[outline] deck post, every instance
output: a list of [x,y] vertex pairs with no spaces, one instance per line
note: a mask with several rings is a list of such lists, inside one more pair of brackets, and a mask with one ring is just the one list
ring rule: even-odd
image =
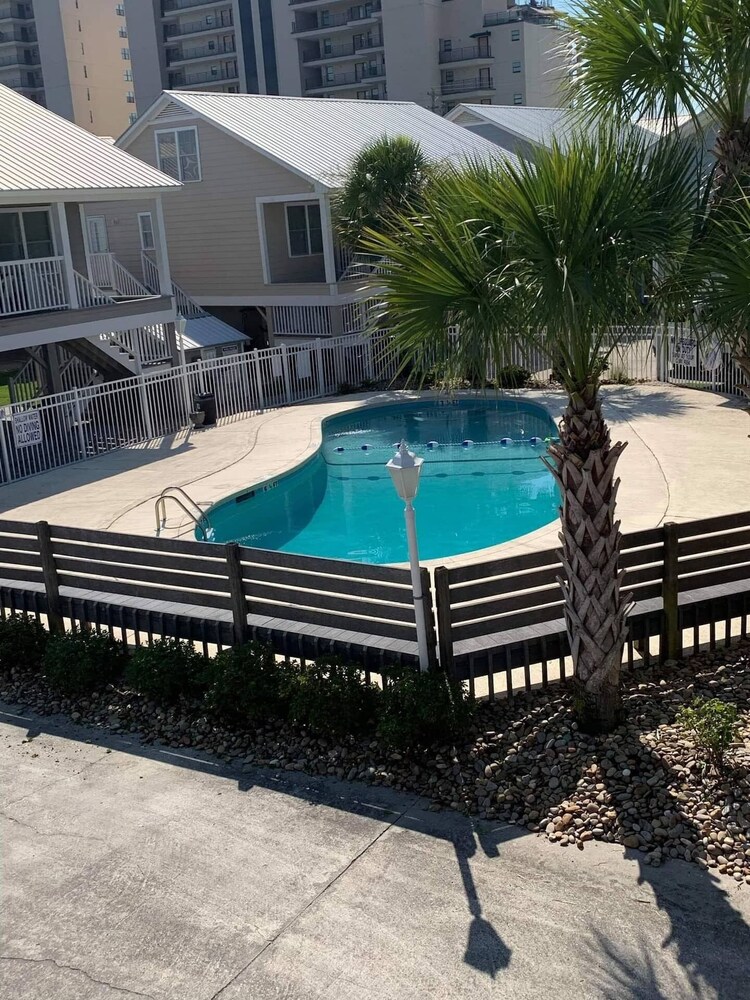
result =
[[42,572],[47,602],[48,622],[50,633],[64,633],[64,626],[57,571],[54,558],[49,524],[45,521],[41,521],[36,524]]
[[242,645],[248,641],[247,609],[247,602],[245,598],[239,545],[235,543],[228,543],[225,548],[233,623],[234,646]]
[[449,570],[443,566],[436,568],[434,575],[438,634],[439,642],[439,656],[441,667],[451,677],[454,668],[453,647],[451,628],[451,617],[449,579]]
[[678,524],[674,522],[664,523],[664,567],[662,589],[664,624],[664,634],[666,649],[666,657],[662,654],[662,659],[679,659],[682,654],[682,639],[679,624],[678,550]]

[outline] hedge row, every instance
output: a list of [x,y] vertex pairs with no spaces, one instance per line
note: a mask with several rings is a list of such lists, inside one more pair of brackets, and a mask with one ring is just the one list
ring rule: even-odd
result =
[[203,709],[224,723],[242,729],[273,719],[287,720],[321,733],[339,736],[375,733],[392,747],[404,749],[460,738],[470,727],[474,708],[461,684],[449,681],[442,672],[420,673],[411,668],[388,669],[382,688],[365,680],[361,669],[335,658],[322,658],[305,666],[277,661],[272,648],[256,642],[226,650],[211,659],[201,655],[191,643],[165,638],[130,651],[107,632],[91,631],[50,634],[32,616],[14,615],[0,621],[0,671],[19,667],[43,675],[54,690],[70,697],[82,696],[109,683],[124,685],[167,707],[185,700]]

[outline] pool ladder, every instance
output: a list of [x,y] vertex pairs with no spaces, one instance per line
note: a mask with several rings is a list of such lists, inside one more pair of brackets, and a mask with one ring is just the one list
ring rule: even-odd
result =
[[192,499],[183,488],[176,486],[170,486],[165,488],[155,502],[156,536],[166,527],[166,500],[172,500],[195,525],[197,530],[202,536],[203,540],[207,540],[208,536],[209,522],[206,514],[197,502]]

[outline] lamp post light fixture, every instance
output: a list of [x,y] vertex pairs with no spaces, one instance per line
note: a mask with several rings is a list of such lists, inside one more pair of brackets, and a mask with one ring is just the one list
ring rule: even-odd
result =
[[429,667],[429,652],[427,638],[426,620],[416,531],[415,514],[413,502],[417,494],[421,471],[424,460],[408,450],[406,443],[402,440],[397,453],[386,465],[398,495],[405,503],[404,511],[415,614],[420,670],[427,671]]

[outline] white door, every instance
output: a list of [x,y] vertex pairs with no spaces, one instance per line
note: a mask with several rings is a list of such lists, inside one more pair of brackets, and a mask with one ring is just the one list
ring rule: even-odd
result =
[[90,253],[101,253],[109,251],[106,221],[104,217],[90,217],[87,219],[89,246]]

